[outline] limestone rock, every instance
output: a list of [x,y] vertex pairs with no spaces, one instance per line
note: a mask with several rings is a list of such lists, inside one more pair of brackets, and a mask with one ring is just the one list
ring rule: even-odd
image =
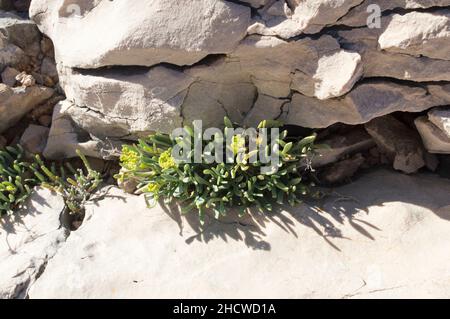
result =
[[68,235],[65,229],[61,227],[60,216],[64,208],[64,202],[62,198],[45,189],[36,189],[32,196],[28,199],[26,207],[12,216],[2,217],[0,220],[0,256],[2,261],[0,264],[0,270],[2,274],[0,277],[0,298],[4,299],[11,298],[25,298],[31,285],[32,285],[44,269],[49,260],[54,256]]
[[365,159],[361,154],[357,154],[352,157],[338,162],[333,164],[329,167],[328,167],[321,173],[320,177],[320,181],[325,183],[332,184],[344,182],[355,175],[359,170],[364,163]]
[[250,26],[248,32],[251,34],[257,34],[275,36],[280,37],[284,39],[288,39],[304,33],[308,34],[317,33],[326,26],[334,24],[337,20],[346,14],[349,10],[362,2],[364,0],[306,0],[302,1],[289,1],[290,6],[286,1],[280,1],[285,4],[283,9],[279,9],[280,2],[271,2],[278,8],[274,10],[275,14],[271,14],[271,9],[267,10],[260,13],[262,16],[261,20],[256,20],[254,24]]
[[450,6],[450,0],[377,0],[376,3],[371,0],[365,0],[360,5],[353,8],[342,18],[336,23],[339,24],[355,27],[367,26],[368,18],[370,23],[372,20],[369,15],[377,13],[369,6],[376,4],[380,9],[381,13],[391,10],[399,8],[406,9],[423,9],[435,7],[443,7]]
[[0,84],[0,132],[2,132],[6,129],[14,125],[27,113],[40,104],[44,102],[52,96],[54,92],[52,89],[45,87],[38,86],[26,87],[11,88],[4,84]]
[[414,131],[401,122],[396,119],[392,116],[385,116],[373,120],[365,125],[366,129],[380,148],[387,152],[387,153],[393,160],[393,167],[408,174],[414,173],[426,165],[424,158],[425,152],[419,137]]
[[78,157],[76,150],[80,150],[84,155],[94,157],[102,157],[100,153],[101,147],[100,143],[98,141],[94,141],[90,135],[75,125],[70,117],[67,113],[69,109],[75,107],[71,102],[66,100],[58,103],[54,108],[53,118],[46,146],[43,152],[44,158],[55,160]]
[[322,150],[318,150],[319,154],[313,160],[313,167],[317,168],[336,162],[345,156],[354,154],[368,149],[376,145],[375,143],[370,135],[362,128],[359,127],[344,133],[333,133],[331,137],[320,141],[318,143],[327,145],[329,147]]
[[424,56],[437,59],[446,60],[450,60],[449,49],[448,45],[450,37],[450,11],[446,10],[432,13],[420,12],[413,12],[402,15],[397,14],[392,16],[390,21],[387,27],[380,37],[379,42],[380,48],[387,51],[401,53],[416,56]]
[[441,108],[435,108],[429,111],[428,114],[428,119],[442,131],[446,136],[450,138],[450,107],[443,107]]
[[[379,29],[359,28],[357,29],[347,30],[339,32],[340,42],[343,46],[359,53],[362,57],[362,64],[364,68],[364,77],[370,78],[373,77],[388,77],[403,80],[419,82],[440,81],[450,81],[450,61],[430,58],[424,56],[418,57],[409,55],[383,51],[378,49],[378,40],[383,31]],[[383,24],[387,24],[387,21],[383,20]]]
[[96,68],[109,65],[133,65],[150,66],[165,62],[178,65],[190,65],[210,54],[221,54],[231,52],[245,35],[250,19],[250,8],[227,1],[208,0],[198,1],[185,0],[169,1],[164,0],[144,1],[81,1],[34,0],[30,8],[30,15],[39,25],[41,31],[52,39],[55,46],[57,61],[62,61],[67,67]]
[[25,72],[20,72],[16,77],[16,81],[17,81],[24,87],[28,87],[32,86],[36,84],[36,81],[33,76],[28,74]]
[[82,73],[76,73],[69,70],[61,72],[60,81],[68,99],[78,106],[70,109],[70,114],[77,125],[92,134],[97,136],[122,137],[130,135],[146,135],[153,131],[169,133],[175,128],[180,127],[182,122],[181,109],[189,88],[195,79],[181,72],[161,66],[149,69],[131,69],[129,73],[113,69]]
[[[349,185],[337,188],[338,197],[331,196],[320,203],[320,210],[306,204],[293,208],[286,207],[277,215],[254,213],[254,218],[241,220],[239,224],[230,217],[222,222],[209,221],[206,228],[200,228],[196,214],[181,217],[176,209],[147,208],[142,197],[128,195],[116,189],[111,189],[107,198],[87,207],[86,219],[77,232],[73,232],[28,293],[31,298],[220,298],[449,298],[450,272],[448,268],[450,235],[450,181],[430,174],[412,176],[381,170],[367,175]],[[342,197],[354,199],[343,201]]]
[[249,127],[257,127],[261,121],[273,119],[283,119],[284,115],[287,110],[285,108],[289,101],[288,99],[278,99],[265,95],[259,94],[257,99],[254,105],[243,121],[244,126]]
[[20,140],[19,144],[23,147],[26,152],[33,154],[42,154],[47,143],[47,139],[49,134],[49,128],[42,126],[32,124],[28,126],[28,127],[23,134]]
[[450,137],[448,136],[438,127],[425,116],[416,119],[415,124],[421,136],[426,149],[431,153],[444,154],[450,154]]
[[435,96],[429,93],[426,88],[398,84],[386,81],[368,81],[358,85],[349,93],[344,98],[338,99],[331,99],[323,101],[299,94],[294,94],[289,109],[289,114],[287,118],[288,124],[293,124],[313,128],[324,128],[339,122],[353,125],[365,123],[375,118],[398,111],[409,112],[418,112],[426,110],[434,106],[446,103],[445,96]]
[[13,87],[15,84],[17,80],[16,81],[16,76],[19,75],[20,72],[14,68],[8,67],[6,67],[3,71],[1,75],[2,81],[5,84],[11,87]]

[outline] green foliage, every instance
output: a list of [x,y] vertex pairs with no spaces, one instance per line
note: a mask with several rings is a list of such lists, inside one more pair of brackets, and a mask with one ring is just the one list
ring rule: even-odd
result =
[[93,170],[84,155],[77,151],[84,164],[87,174],[81,169],[75,170],[69,163],[65,163],[66,169],[61,165],[58,171],[55,163],[52,163],[49,169],[42,159],[37,154],[34,158],[32,162],[25,161],[24,152],[20,145],[13,147],[7,146],[5,150],[0,150],[0,215],[7,214],[11,214],[17,209],[21,207],[25,201],[30,195],[33,187],[40,185],[58,193],[64,198],[67,207],[71,213],[77,214],[82,212],[84,204],[89,198],[91,193],[94,192],[102,181],[101,174]]
[[[261,167],[266,165],[260,162],[250,163],[251,154],[239,157],[239,149],[245,149],[249,142],[248,138],[243,135],[233,135],[233,142],[230,146],[236,159],[235,164],[217,163],[208,164],[204,159],[202,163],[177,164],[170,154],[177,142],[194,144],[194,130],[190,127],[184,127],[189,136],[185,141],[181,138],[174,139],[166,134],[155,134],[141,140],[135,145],[123,147],[121,158],[121,171],[116,177],[120,182],[133,181],[138,183],[138,193],[144,193],[149,206],[154,206],[158,200],[163,199],[166,203],[176,200],[183,203],[182,212],[187,213],[192,210],[196,210],[203,223],[207,209],[214,211],[216,218],[226,215],[227,209],[231,207],[238,207],[243,215],[251,207],[257,207],[262,211],[272,211],[274,201],[282,205],[286,202],[292,205],[300,203],[305,196],[309,196],[313,194],[309,183],[305,177],[309,168],[308,161],[314,153],[315,148],[314,143],[316,136],[310,136],[303,139],[288,139],[286,131],[282,132],[278,141],[280,161],[277,171],[270,174],[261,174]],[[258,128],[280,127],[281,123],[274,121],[263,121]],[[233,123],[226,117],[225,122],[226,130],[233,127]],[[204,150],[209,142],[203,142]],[[270,151],[267,146],[266,153]]]
[[42,187],[47,188],[57,193],[63,197],[67,207],[72,214],[79,214],[83,212],[84,205],[89,199],[91,195],[98,187],[102,183],[102,178],[100,173],[92,169],[87,159],[81,152],[77,150],[77,154],[81,159],[84,165],[86,172],[81,169],[74,169],[70,163],[65,163],[67,170],[61,165],[59,169],[59,175],[56,169],[56,165],[53,164],[51,168],[49,169],[38,155],[35,156],[35,162],[30,167],[34,174],[38,179]]
[[11,147],[7,146],[4,150],[0,150],[0,216],[4,214],[10,214],[17,208],[21,206],[31,193],[31,189],[36,185],[36,181],[33,179],[29,169],[29,164],[24,161],[24,151],[20,146],[16,147]]

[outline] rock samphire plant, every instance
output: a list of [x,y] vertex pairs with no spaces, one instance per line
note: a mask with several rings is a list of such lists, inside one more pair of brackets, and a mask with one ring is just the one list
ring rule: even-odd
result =
[[91,195],[98,187],[103,180],[100,173],[92,169],[85,156],[78,151],[77,152],[83,163],[85,169],[74,169],[69,163],[65,163],[66,170],[63,165],[58,167],[55,163],[48,165],[41,159],[39,155],[35,155],[30,161],[26,160],[23,149],[19,145],[15,147],[7,146],[4,150],[0,150],[0,215],[13,213],[16,209],[20,208],[31,194],[33,187],[40,186],[47,188],[57,193],[63,197],[68,210],[72,214],[78,214],[82,213],[84,205]]
[[[273,170],[264,174],[261,169],[266,166],[259,159],[252,162],[251,158],[256,155],[256,151],[250,152],[250,137],[244,133],[233,134],[230,139],[226,138],[231,132],[235,132],[234,124],[226,117],[223,133],[215,136],[214,142],[219,144],[222,149],[221,155],[226,154],[222,162],[206,160],[206,155],[212,155],[209,141],[201,140],[203,152],[200,161],[194,160],[195,152],[191,151],[183,161],[175,160],[173,151],[176,146],[194,145],[196,133],[203,137],[203,132],[197,133],[191,126],[184,127],[184,138],[158,133],[139,140],[137,144],[124,146],[121,155],[121,171],[116,176],[120,183],[132,182],[137,184],[137,194],[144,194],[149,205],[153,207],[160,199],[167,203],[175,200],[181,203],[183,214],[196,209],[203,223],[206,211],[214,211],[216,219],[226,214],[228,208],[237,207],[243,215],[250,207],[257,207],[262,211],[272,211],[273,203],[297,205],[306,197],[313,195],[312,184],[308,182],[306,176],[310,170],[310,161],[315,152],[315,135],[304,138],[288,138],[288,132],[283,130],[273,144],[270,135],[263,146],[263,152],[267,155],[272,149],[271,145],[276,145],[276,155],[280,159]],[[259,131],[282,127],[279,121],[263,121],[258,127]],[[256,138],[256,145],[261,146],[261,138],[259,133]],[[230,164],[226,159],[229,153],[233,158]]]

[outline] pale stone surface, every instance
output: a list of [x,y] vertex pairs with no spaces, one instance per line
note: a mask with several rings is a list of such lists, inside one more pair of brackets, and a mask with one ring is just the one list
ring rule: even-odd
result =
[[277,2],[272,2],[276,8],[271,11],[270,9],[261,13],[262,18],[249,27],[248,33],[253,34],[276,36],[286,39],[294,37],[303,33],[309,34],[313,33],[317,33],[326,26],[333,24],[340,18],[346,14],[351,8],[361,3],[364,0],[305,0],[303,1],[290,1],[290,7],[285,1]]
[[45,271],[28,293],[31,298],[356,298],[450,298],[448,284],[450,280],[449,262],[450,224],[450,181],[431,175],[410,176],[382,170],[367,175],[347,186],[336,188],[339,197],[332,196],[320,203],[321,210],[306,205],[286,209],[277,215],[255,216],[253,220],[243,220],[241,224],[229,221],[213,222],[200,233],[196,214],[181,218],[176,210],[166,211],[160,208],[148,209],[142,197],[127,195],[116,189],[111,189],[106,199],[88,206],[86,220],[79,230],[71,234],[66,243],[48,264]]
[[331,99],[323,101],[299,94],[294,94],[289,109],[289,114],[287,117],[287,123],[314,128],[324,128],[339,122],[352,125],[365,123],[375,118],[398,111],[409,112],[418,112],[426,110],[434,106],[447,103],[446,97],[442,95],[437,97],[429,93],[427,89],[419,86],[413,86],[398,84],[386,81],[375,81],[373,82],[366,82],[358,85],[349,93],[344,98],[338,99]]
[[[416,57],[408,55],[389,52],[379,50],[378,45],[378,39],[383,30],[381,29],[358,28],[358,29],[339,31],[340,41],[345,47],[358,52],[362,57],[362,64],[364,68],[364,77],[386,77],[418,82],[439,81],[450,81],[450,61],[429,58],[424,56],[420,57]],[[386,19],[382,23],[387,24]]]
[[373,5],[377,5],[380,9],[382,13],[396,8],[413,9],[424,9],[434,7],[441,7],[450,6],[450,0],[376,0],[376,3],[372,0],[364,0],[364,2],[360,5],[353,8],[341,19],[336,23],[356,27],[366,26],[369,18],[369,22],[375,21],[371,15],[376,16],[377,11],[375,11]]
[[85,1],[33,0],[30,9],[30,15],[39,24],[40,30],[54,41],[57,62],[62,60],[67,67],[95,68],[107,65],[137,65],[150,66],[164,62],[180,65],[190,65],[210,54],[230,53],[245,35],[250,21],[250,8],[227,1],[208,0],[196,1],[186,0],[168,1],[164,0],[142,1]]
[[444,154],[450,154],[450,137],[445,134],[440,128],[435,125],[425,116],[416,119],[415,124],[421,136],[426,149],[431,153]]
[[43,154],[45,158],[55,160],[78,157],[76,153],[77,149],[87,156],[96,157],[101,157],[100,152],[100,146],[98,142],[91,139],[89,135],[75,125],[67,114],[68,110],[74,106],[71,102],[66,100],[58,103],[54,108],[52,123],[46,145]]
[[387,153],[392,159],[394,168],[408,174],[414,173],[426,165],[424,158],[425,154],[425,151],[417,133],[392,116],[388,115],[383,117],[377,118],[364,125],[367,130],[379,147]]
[[432,58],[444,60],[450,60],[449,50],[448,45],[450,37],[450,11],[446,10],[432,13],[420,12],[413,12],[402,15],[397,14],[392,16],[388,25],[384,32],[380,35],[379,42],[380,48],[387,51],[419,56],[421,55]]
[[53,89],[41,86],[23,87],[11,88],[4,84],[0,84],[0,133],[6,129],[14,125],[27,113],[40,104],[44,102],[52,96],[54,92]]
[[30,287],[45,268],[46,264],[55,254],[65,240],[68,234],[65,229],[61,227],[60,216],[64,208],[64,202],[62,198],[45,189],[37,189],[29,199],[25,208],[11,216],[5,216],[0,218],[0,257],[2,261],[0,264],[0,298],[4,299],[9,298],[25,298]]
[[443,107],[441,108],[435,108],[429,111],[428,114],[428,119],[435,125],[449,138],[450,138],[450,107]]

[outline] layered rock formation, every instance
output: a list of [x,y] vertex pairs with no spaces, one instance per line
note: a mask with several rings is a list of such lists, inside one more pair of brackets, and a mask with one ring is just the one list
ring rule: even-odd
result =
[[[53,40],[61,83],[71,107],[63,114],[84,134],[100,140],[133,139],[153,131],[167,132],[195,119],[203,119],[205,126],[220,126],[224,114],[242,124],[253,125],[263,118],[283,119],[286,123],[311,128],[325,128],[336,123],[361,124],[394,112],[419,112],[450,104],[450,44],[450,0],[383,1],[343,0],[336,1],[320,0],[273,0],[232,1],[220,0],[190,1],[91,1],[32,0],[30,14],[42,32]],[[68,142],[76,147],[74,139]],[[62,151],[61,156],[71,155]]]

